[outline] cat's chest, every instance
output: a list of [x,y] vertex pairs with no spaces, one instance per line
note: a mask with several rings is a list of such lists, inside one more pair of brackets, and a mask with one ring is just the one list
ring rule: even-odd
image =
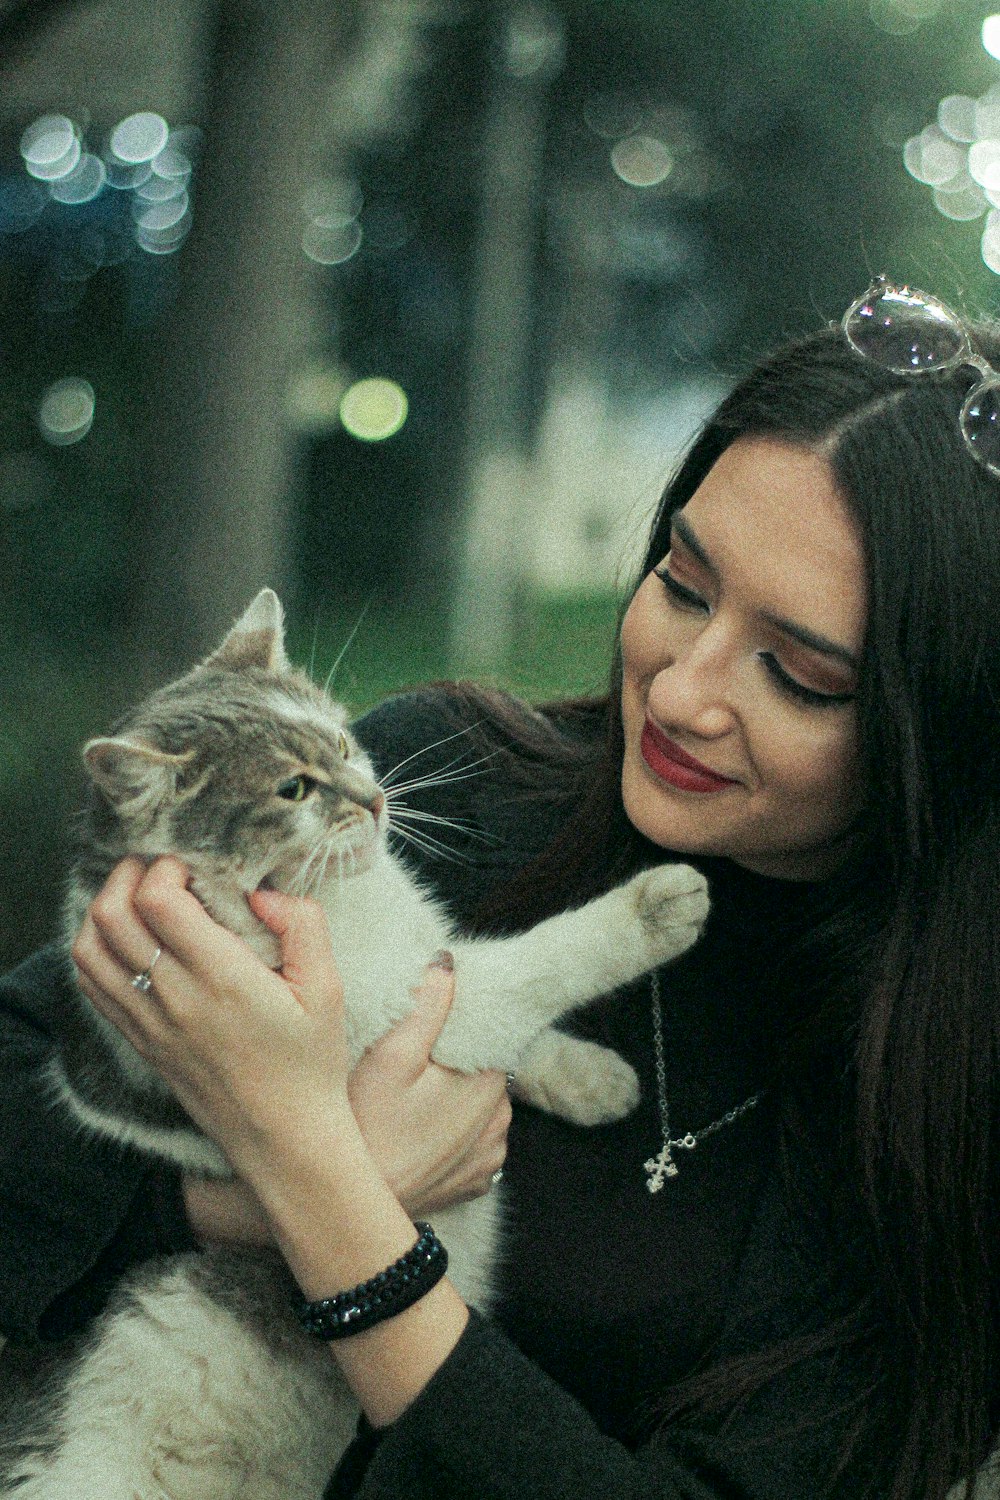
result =
[[362,1051],[413,1008],[413,990],[436,951],[452,939],[452,929],[441,907],[422,891],[410,875],[387,856],[363,874],[336,883],[323,899],[334,958],[343,983],[351,1049]]

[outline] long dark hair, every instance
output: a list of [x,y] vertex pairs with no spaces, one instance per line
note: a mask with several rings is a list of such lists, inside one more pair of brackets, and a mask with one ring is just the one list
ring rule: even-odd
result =
[[[802,1084],[825,1075],[844,1100],[833,1181],[847,1217],[862,1224],[870,1295],[887,1333],[854,1434],[892,1464],[890,1500],[937,1500],[983,1461],[994,1437],[1000,1368],[1000,767],[1000,482],[972,461],[960,437],[958,414],[969,373],[900,378],[855,355],[834,328],[778,352],[741,382],[703,429],[661,501],[640,578],[669,551],[670,516],[689,499],[721,453],[742,436],[770,436],[824,454],[864,536],[870,613],[856,709],[868,803],[848,866],[829,884],[830,907],[811,932],[812,972],[824,976],[808,1026],[789,1036],[783,1064],[788,1127],[801,1141],[809,1133]],[[467,699],[498,728],[532,786],[558,785],[567,797],[567,821],[555,843],[490,902],[491,923],[515,928],[595,893],[658,856],[624,817],[619,789],[623,741],[618,706],[621,666],[617,650],[607,699],[556,707],[545,724],[470,692]],[[709,1371],[672,1400],[674,1412],[689,1397],[724,1409],[804,1352],[854,1337],[867,1325],[860,1315],[833,1322],[814,1339]],[[976,330],[977,346],[996,359],[1000,342],[989,330]]]

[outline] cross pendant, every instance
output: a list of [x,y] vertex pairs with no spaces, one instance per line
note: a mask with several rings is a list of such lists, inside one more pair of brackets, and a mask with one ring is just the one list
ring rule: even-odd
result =
[[665,1178],[678,1175],[678,1168],[672,1159],[670,1144],[666,1141],[659,1154],[644,1163],[644,1170],[650,1175],[646,1185],[650,1193],[659,1192],[663,1188]]

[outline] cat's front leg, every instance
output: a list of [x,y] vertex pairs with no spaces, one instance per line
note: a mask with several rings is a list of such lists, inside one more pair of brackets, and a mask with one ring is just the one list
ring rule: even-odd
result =
[[612,1048],[547,1028],[529,1046],[517,1071],[513,1091],[517,1098],[580,1126],[594,1126],[613,1122],[626,1117],[637,1106],[640,1096],[639,1080],[634,1069]]
[[663,865],[646,871],[580,908],[556,916],[515,937],[455,944],[457,997],[434,1051],[435,1060],[465,1072],[489,1067],[516,1071],[527,1046],[541,1030],[577,1007],[627,984],[648,970],[679,956],[697,940],[709,908],[705,878],[687,865]]

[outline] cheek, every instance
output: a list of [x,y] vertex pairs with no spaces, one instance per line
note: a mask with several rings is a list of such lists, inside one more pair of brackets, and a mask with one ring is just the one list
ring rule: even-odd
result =
[[628,683],[637,684],[654,674],[661,663],[665,642],[661,620],[656,619],[650,595],[651,580],[647,580],[635,595],[623,620],[621,631],[621,645],[624,680]]
[[779,795],[799,804],[818,818],[854,813],[858,799],[857,757],[857,737],[852,715],[850,723],[829,726],[827,731],[776,738],[771,759],[773,784]]

